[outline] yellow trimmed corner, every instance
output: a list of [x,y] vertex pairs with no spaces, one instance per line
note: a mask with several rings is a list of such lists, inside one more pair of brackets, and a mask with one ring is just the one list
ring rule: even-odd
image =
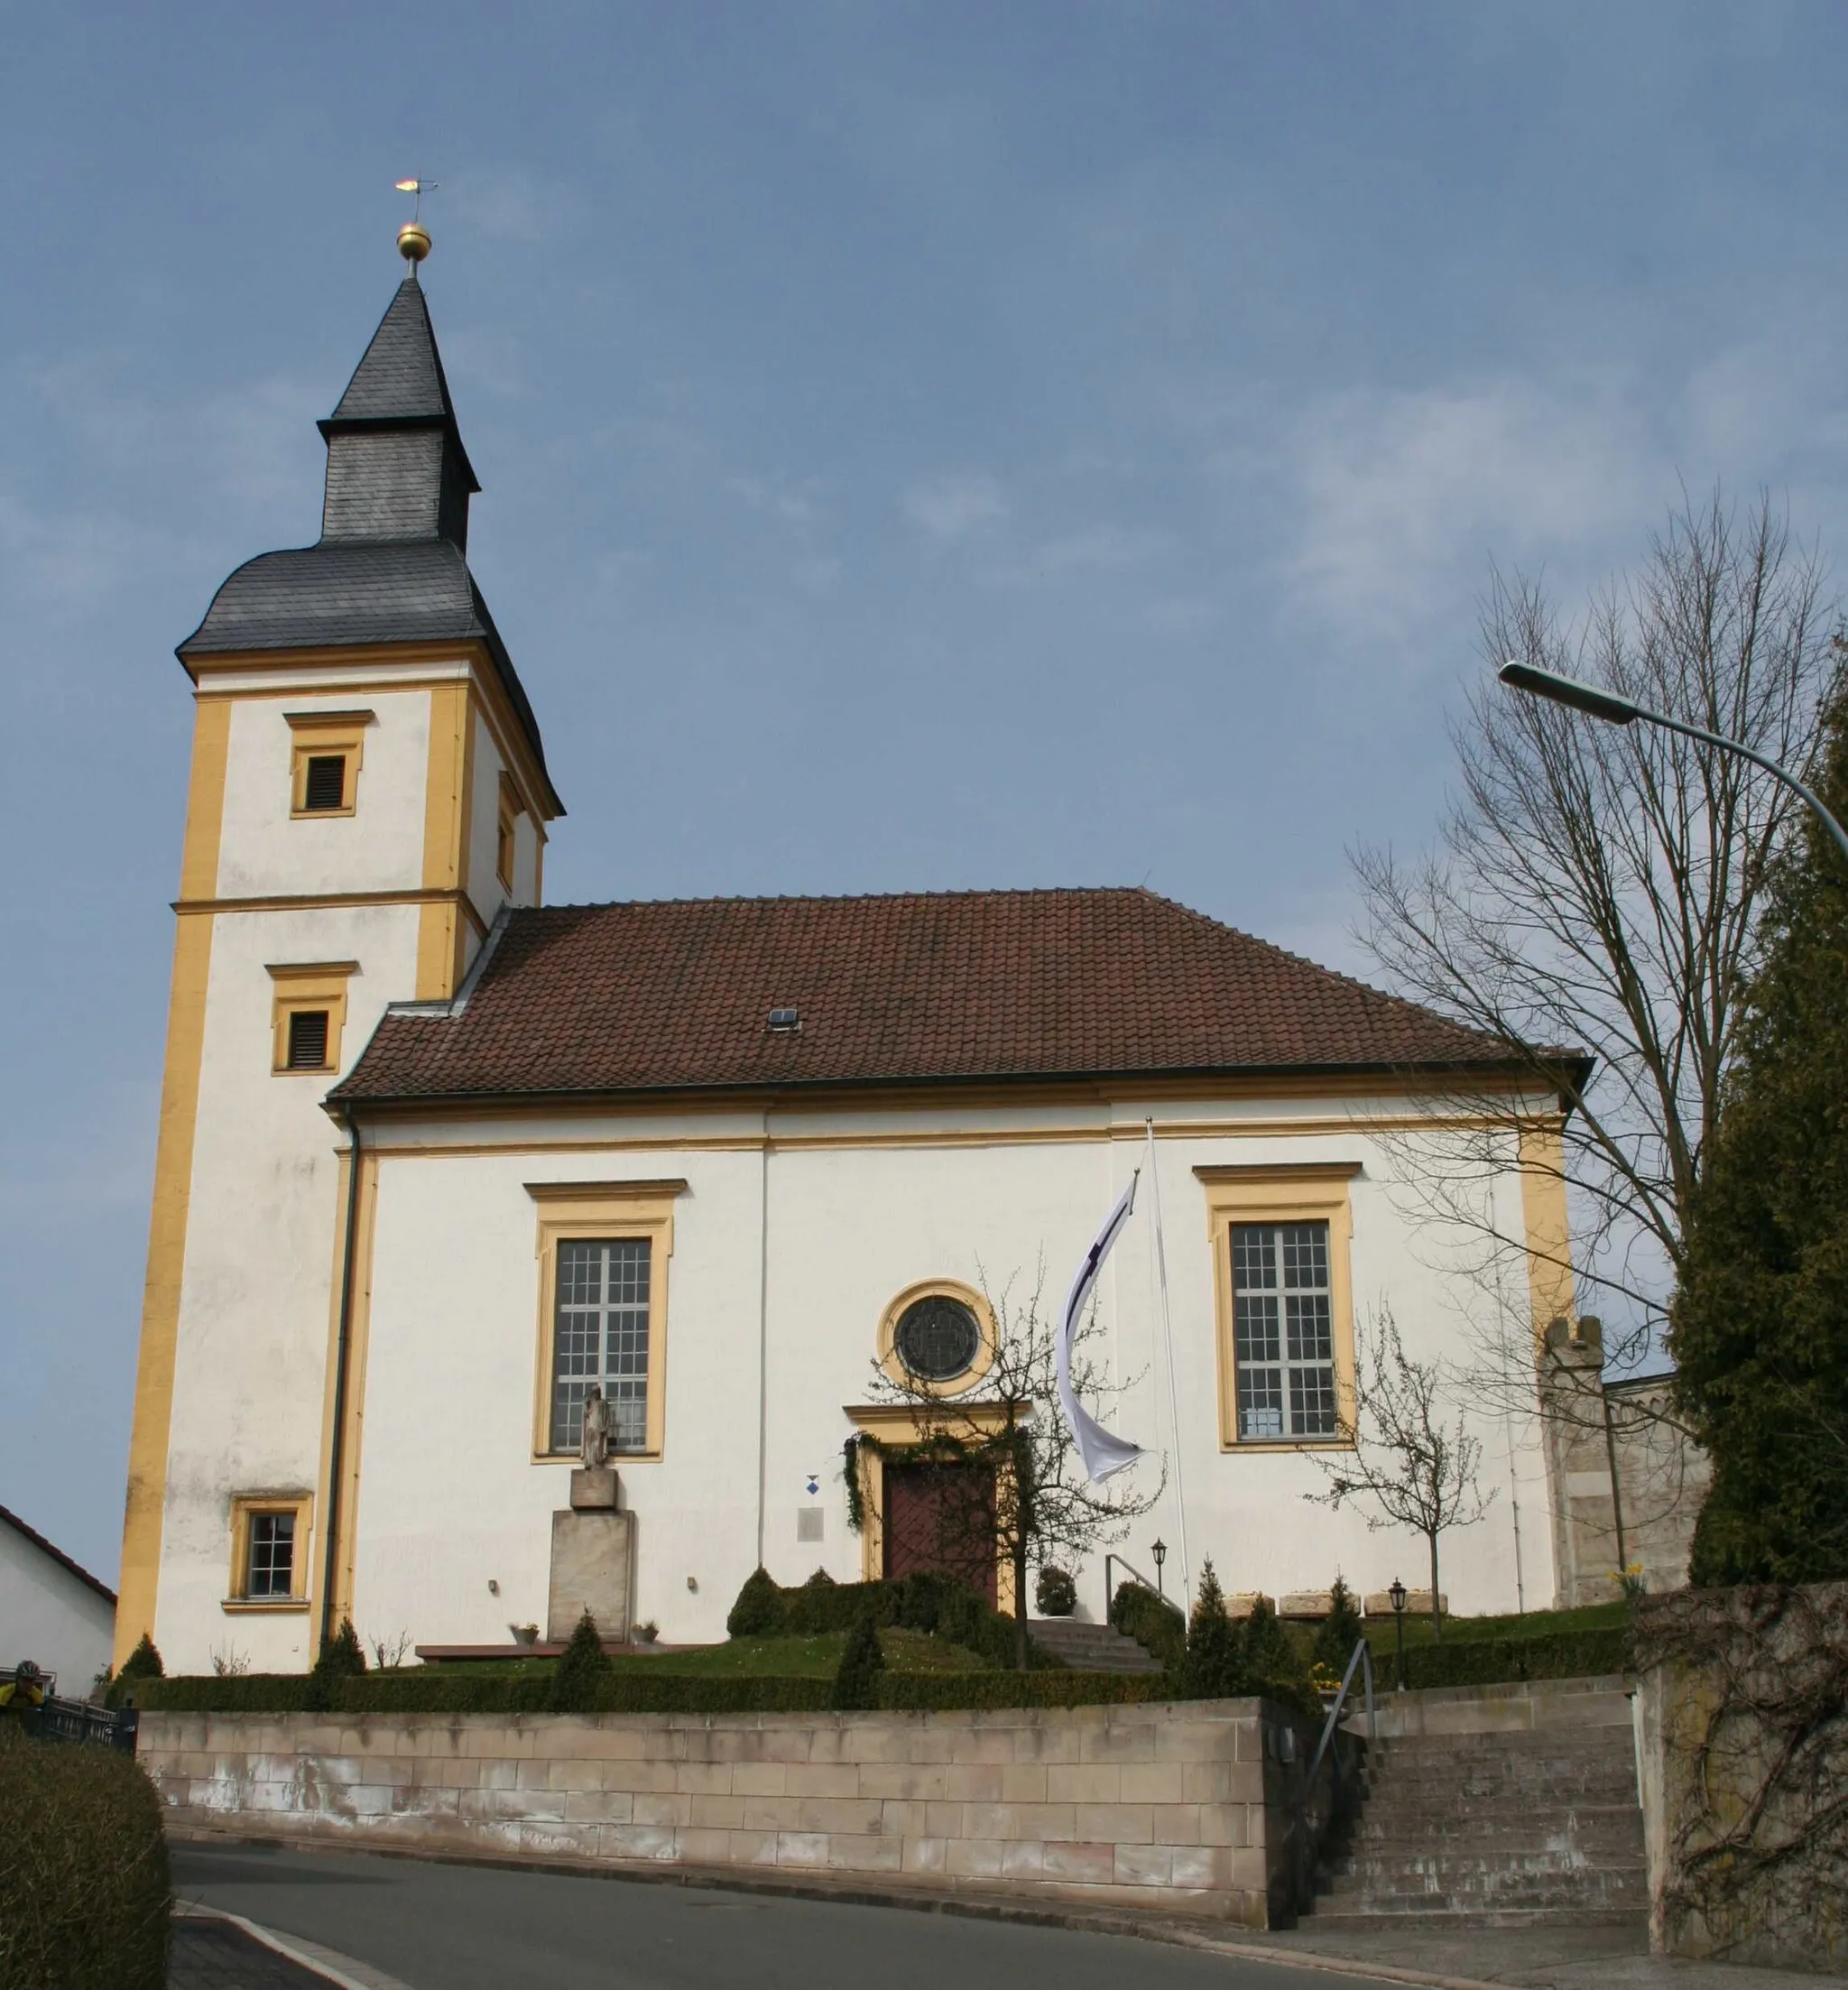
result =
[[[118,1668],[143,1634],[154,1634],[175,1365],[213,930],[209,918],[177,923],[130,1448],[113,1664]],[[210,897],[217,886],[231,715],[228,704],[201,701],[197,707],[181,871],[181,897]]]
[[[450,893],[465,889],[473,764],[474,715],[469,684],[459,681],[431,690],[421,884],[426,891]],[[467,949],[466,933],[453,898],[427,901],[420,912],[416,995],[420,1001],[448,1001],[458,986]]]

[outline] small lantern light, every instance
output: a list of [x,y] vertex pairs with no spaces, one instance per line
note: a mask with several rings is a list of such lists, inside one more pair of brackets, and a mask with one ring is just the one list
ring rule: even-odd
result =
[[1396,1578],[1388,1589],[1391,1606],[1395,1614],[1402,1614],[1406,1606],[1408,1592],[1401,1579]]
[[1166,1544],[1158,1537],[1152,1544],[1151,1550],[1158,1574],[1158,1594],[1165,1597],[1163,1583],[1163,1569],[1168,1551]]
[[1388,1592],[1395,1621],[1397,1674],[1397,1689],[1402,1693],[1406,1689],[1406,1680],[1404,1645],[1404,1614],[1409,1595],[1402,1581],[1396,1577]]

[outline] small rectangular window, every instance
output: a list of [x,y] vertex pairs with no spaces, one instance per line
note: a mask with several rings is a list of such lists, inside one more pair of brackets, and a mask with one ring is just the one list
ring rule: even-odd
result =
[[614,1451],[646,1450],[651,1248],[646,1237],[607,1240],[562,1239],[557,1246],[550,1448],[555,1454],[574,1450],[581,1442],[583,1407],[591,1384],[599,1384],[610,1416],[610,1449]]
[[516,851],[516,824],[521,810],[517,791],[506,774],[503,773],[500,780],[496,851],[496,872],[502,885],[510,892],[513,888]]
[[257,1512],[249,1514],[247,1561],[244,1594],[252,1598],[287,1598],[293,1595],[295,1543],[297,1517],[294,1512]]
[[346,758],[344,754],[310,755],[307,759],[303,784],[302,812],[342,811],[346,801]]
[[1238,1436],[1243,1442],[1335,1437],[1337,1431],[1328,1223],[1234,1224],[1230,1226]]
[[298,1009],[289,1012],[288,1020],[287,1068],[291,1069],[323,1069],[328,1068],[329,1014],[326,1009]]

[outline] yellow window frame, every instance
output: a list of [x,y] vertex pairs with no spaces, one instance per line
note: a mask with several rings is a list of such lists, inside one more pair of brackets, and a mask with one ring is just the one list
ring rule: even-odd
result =
[[577,1454],[551,1449],[550,1415],[556,1318],[558,1246],[567,1240],[620,1241],[646,1238],[651,1244],[647,1384],[644,1444],[641,1450],[611,1454],[622,1465],[659,1462],[664,1455],[669,1267],[673,1249],[674,1203],[688,1188],[684,1179],[650,1180],[524,1184],[537,1207],[535,1254],[539,1273],[535,1380],[531,1437],[531,1462],[554,1463]]
[[[1362,1163],[1340,1162],[1196,1167],[1194,1171],[1203,1187],[1214,1269],[1221,1451],[1242,1453],[1352,1449],[1354,1421],[1354,1336],[1350,1256],[1353,1232],[1350,1186]],[[1338,1430],[1334,1437],[1243,1439],[1238,1436],[1236,1350],[1230,1233],[1234,1223],[1320,1222],[1328,1225],[1331,1323]]]
[[[231,1503],[230,1523],[231,1547],[230,1578],[222,1607],[227,1614],[267,1614],[305,1612],[310,1606],[309,1578],[312,1539],[313,1495],[303,1490],[235,1495]],[[252,1597],[247,1590],[253,1519],[261,1514],[291,1514],[295,1522],[291,1590],[287,1597]]]
[[[295,819],[320,819],[351,816],[356,813],[359,773],[362,768],[365,729],[377,720],[373,710],[291,712],[283,716],[291,731],[291,816]],[[309,761],[338,754],[345,762],[342,808],[310,810],[305,806]]]
[[[267,970],[273,981],[273,1075],[293,1077],[324,1075],[339,1070],[341,1040],[346,1018],[348,978],[358,970],[358,962],[271,965]],[[318,1066],[291,1066],[289,1061],[290,1017],[299,1011],[326,1010],[329,1023],[324,1063]]]

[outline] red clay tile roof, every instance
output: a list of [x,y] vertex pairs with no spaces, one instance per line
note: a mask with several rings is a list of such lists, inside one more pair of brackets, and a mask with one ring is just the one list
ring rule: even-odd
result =
[[[387,1014],[357,1065],[331,1097],[347,1101],[919,1083],[1085,1076],[1479,1066],[1507,1061],[1494,1041],[1138,888],[636,902],[522,911],[511,915],[477,985],[457,1013]],[[799,1011],[798,1032],[772,1033],[767,1014],[781,1005]]]

